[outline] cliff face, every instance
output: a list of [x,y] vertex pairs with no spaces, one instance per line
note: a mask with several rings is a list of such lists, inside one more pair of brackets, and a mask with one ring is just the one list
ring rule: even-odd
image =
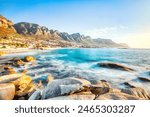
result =
[[9,20],[2,16],[0,16],[0,37],[6,37],[10,35],[16,34],[16,31],[13,26],[13,22]]
[[39,26],[38,24],[23,22],[21,22],[14,25],[15,30],[16,28],[17,33],[24,35],[32,36],[36,36],[40,38],[49,39],[60,39],[60,32],[56,30],[49,30],[47,27],[43,26]]

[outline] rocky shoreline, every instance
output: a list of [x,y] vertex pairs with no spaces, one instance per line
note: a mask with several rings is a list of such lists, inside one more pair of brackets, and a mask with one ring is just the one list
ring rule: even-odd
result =
[[[6,61],[0,65],[0,100],[149,100],[150,96],[148,92],[144,89],[140,87],[137,87],[127,82],[123,83],[128,87],[123,89],[117,88],[112,87],[111,83],[110,83],[104,79],[104,80],[95,81],[91,82],[85,79],[76,77],[73,77],[61,79],[55,79],[50,73],[47,78],[43,83],[40,79],[38,83],[33,81],[31,77],[26,74],[27,70],[26,69],[22,69],[18,72],[15,71],[14,67],[19,67],[27,65],[25,64],[29,64],[33,67],[36,62],[36,58],[32,56],[27,56],[23,58],[14,57]],[[99,66],[111,69],[115,69],[127,71],[134,72],[134,70],[126,66],[116,63],[98,63]],[[150,81],[145,78],[141,77],[138,78],[144,82],[148,82]]]

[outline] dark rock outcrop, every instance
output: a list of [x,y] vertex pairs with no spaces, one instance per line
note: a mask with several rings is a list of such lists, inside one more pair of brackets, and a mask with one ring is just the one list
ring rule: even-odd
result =
[[124,65],[122,65],[118,63],[107,62],[105,63],[98,63],[99,66],[102,67],[113,69],[121,70],[126,71],[135,71],[133,69],[128,67]]
[[138,77],[138,79],[144,82],[150,82],[150,78],[144,77]]

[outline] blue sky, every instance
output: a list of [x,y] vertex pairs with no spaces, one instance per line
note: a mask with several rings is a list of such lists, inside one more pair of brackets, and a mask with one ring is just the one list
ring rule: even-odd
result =
[[89,35],[94,38],[98,38],[99,37],[104,38],[108,38],[112,39],[117,42],[121,43],[123,42],[128,43],[131,47],[135,47],[150,48],[150,9],[149,4],[150,6],[150,0],[0,0],[0,14],[1,14],[11,20],[15,23],[24,21],[27,22],[36,23],[41,25],[46,26],[51,29],[56,29],[63,32],[70,32],[68,33],[78,32],[82,33],[86,35]]

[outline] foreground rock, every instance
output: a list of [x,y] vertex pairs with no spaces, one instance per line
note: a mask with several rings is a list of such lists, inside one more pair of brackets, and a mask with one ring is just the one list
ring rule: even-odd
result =
[[102,95],[101,95],[96,98],[96,100],[141,100],[144,98],[141,98],[134,96],[124,93],[107,93]]
[[[84,79],[74,78],[67,78],[65,79],[61,79],[52,81],[48,83],[48,84],[45,88],[42,93],[42,99],[46,99],[55,97],[63,95],[68,93],[68,94],[72,92],[79,91],[81,87],[81,91],[82,90],[82,86],[89,86],[91,83],[88,81]],[[68,85],[70,86],[65,86]]]
[[139,98],[148,99],[150,99],[150,97],[147,91],[142,88],[138,87],[134,88],[122,89],[121,92],[129,94],[133,96],[135,96]]
[[15,88],[14,84],[10,83],[6,83],[4,84],[0,84],[0,100],[12,100],[14,98],[15,94]]
[[99,66],[102,67],[113,69],[121,70],[126,71],[135,71],[133,69],[126,66],[122,65],[118,63],[115,63],[107,62],[105,63],[98,63]]
[[30,93],[33,93],[35,91],[36,87],[37,86],[33,83],[31,78],[30,77],[30,76],[25,75],[23,76],[18,79],[14,81],[11,82],[15,85],[16,89],[16,95],[17,99],[19,97],[25,96],[26,99],[28,99],[30,95]]

